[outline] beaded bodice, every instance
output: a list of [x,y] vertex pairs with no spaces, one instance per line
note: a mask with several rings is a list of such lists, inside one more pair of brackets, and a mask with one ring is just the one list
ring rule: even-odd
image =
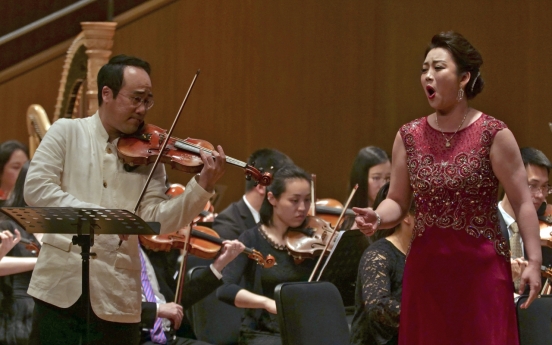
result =
[[475,122],[458,132],[450,142],[450,147],[446,147],[445,140],[439,131],[430,126],[426,117],[415,120],[402,126],[400,132],[407,152],[407,165],[416,208],[416,221],[413,239],[422,235],[425,229],[432,227],[457,231],[464,231],[477,238],[483,237],[492,242],[498,254],[509,257],[508,246],[500,231],[497,210],[498,180],[493,172],[490,159],[490,150],[495,134],[506,127],[505,123],[483,113]]

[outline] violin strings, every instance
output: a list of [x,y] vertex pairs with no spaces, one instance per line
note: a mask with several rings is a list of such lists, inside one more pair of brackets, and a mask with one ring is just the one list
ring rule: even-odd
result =
[[[214,150],[208,149],[198,145],[189,142],[183,139],[178,138],[174,137],[177,141],[181,143],[197,149],[199,150],[203,150],[208,153],[213,154]],[[226,156],[226,160],[228,163],[243,167],[247,165],[246,163],[228,156]]]

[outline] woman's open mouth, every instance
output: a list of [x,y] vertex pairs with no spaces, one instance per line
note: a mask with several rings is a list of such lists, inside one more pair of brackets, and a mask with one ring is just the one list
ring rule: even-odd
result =
[[426,89],[428,96],[429,99],[433,99],[435,96],[436,92],[434,88],[432,86],[428,85],[427,84]]

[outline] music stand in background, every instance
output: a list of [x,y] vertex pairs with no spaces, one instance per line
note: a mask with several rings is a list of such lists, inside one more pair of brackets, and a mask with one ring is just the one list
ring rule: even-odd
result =
[[318,281],[327,281],[333,283],[339,290],[345,306],[353,306],[355,303],[355,289],[359,263],[363,253],[369,244],[368,238],[363,233],[358,230],[341,230],[337,236],[336,240],[337,244],[326,259],[320,273],[317,273]]
[[147,223],[130,211],[119,209],[107,209],[44,207],[26,207],[22,208],[2,207],[0,210],[16,222],[29,233],[70,234],[78,234],[72,237],[73,244],[81,246],[82,266],[82,295],[86,310],[86,330],[83,344],[87,344],[89,339],[90,309],[89,282],[89,259],[97,254],[90,252],[90,248],[94,245],[94,234],[152,235],[159,234],[160,224],[155,222]]

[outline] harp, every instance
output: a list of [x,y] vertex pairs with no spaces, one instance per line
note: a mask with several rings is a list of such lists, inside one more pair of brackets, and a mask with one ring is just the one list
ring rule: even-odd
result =
[[54,113],[51,123],[42,105],[36,104],[30,105],[27,111],[26,119],[29,138],[29,151],[31,158],[51,124],[60,118],[80,118],[92,115],[98,108],[97,72],[107,62],[110,55],[116,26],[116,22],[84,22],[80,24],[83,30],[73,41],[67,51],[62,72]]

